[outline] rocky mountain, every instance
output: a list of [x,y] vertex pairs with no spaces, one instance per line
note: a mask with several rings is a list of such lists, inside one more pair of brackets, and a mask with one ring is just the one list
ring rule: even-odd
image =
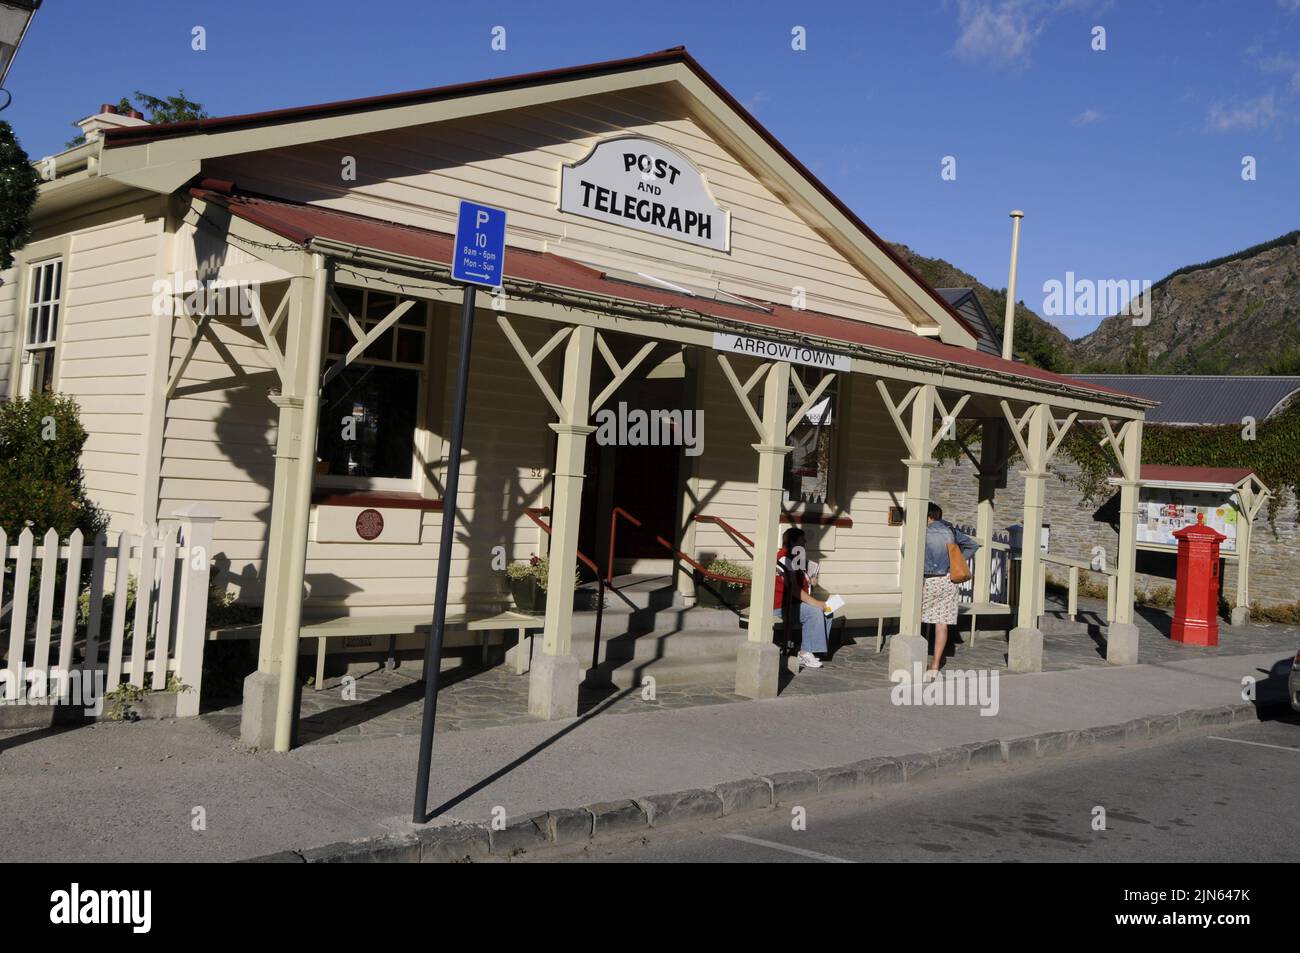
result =
[[1131,316],[1119,315],[1104,319],[1095,331],[1071,343],[1074,361],[1078,371],[1145,372],[1163,374],[1300,374],[1300,230],[1219,259],[1179,269],[1152,286],[1150,321],[1145,327],[1135,327]]

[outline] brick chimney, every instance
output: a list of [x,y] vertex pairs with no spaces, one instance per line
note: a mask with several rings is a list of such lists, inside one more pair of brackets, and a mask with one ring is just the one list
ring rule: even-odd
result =
[[77,123],[88,141],[99,138],[104,129],[143,125],[147,124],[138,110],[132,110],[123,116],[113,104],[101,104],[99,112]]

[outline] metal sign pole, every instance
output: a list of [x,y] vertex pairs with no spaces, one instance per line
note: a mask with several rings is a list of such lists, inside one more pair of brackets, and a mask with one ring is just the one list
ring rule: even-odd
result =
[[431,769],[432,743],[439,687],[440,668],[455,524],[456,505],[467,394],[476,292],[476,286],[468,285],[464,287],[456,393],[444,494],[444,503],[433,619],[425,653],[425,698],[422,722],[418,771],[412,822],[419,824],[426,823],[429,779]]

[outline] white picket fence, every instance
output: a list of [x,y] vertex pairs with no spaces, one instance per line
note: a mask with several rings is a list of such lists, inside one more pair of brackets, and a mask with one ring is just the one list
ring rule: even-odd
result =
[[[14,544],[0,531],[0,604],[8,613],[8,649],[4,666],[7,702],[17,701],[32,673],[70,672],[74,666],[105,671],[105,691],[112,691],[124,682],[161,691],[172,673],[190,689],[177,696],[177,716],[198,715],[206,625],[212,531],[217,514],[207,506],[196,504],[175,512],[179,524],[115,534],[111,545],[108,533],[100,533],[89,547],[78,529],[63,543],[51,528],[38,543],[30,529],[24,529]],[[82,571],[89,560],[89,608],[81,659],[75,659]],[[129,579],[136,580],[136,594],[130,634],[126,628]],[[34,563],[40,567],[35,618],[29,618]],[[105,594],[112,594],[111,613],[105,613]],[[60,568],[66,569],[59,587]]]

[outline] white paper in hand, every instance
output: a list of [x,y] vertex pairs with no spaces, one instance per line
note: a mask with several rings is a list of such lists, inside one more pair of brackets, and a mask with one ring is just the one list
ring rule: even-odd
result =
[[831,616],[845,605],[843,598],[838,595],[832,595],[826,602],[825,615]]

